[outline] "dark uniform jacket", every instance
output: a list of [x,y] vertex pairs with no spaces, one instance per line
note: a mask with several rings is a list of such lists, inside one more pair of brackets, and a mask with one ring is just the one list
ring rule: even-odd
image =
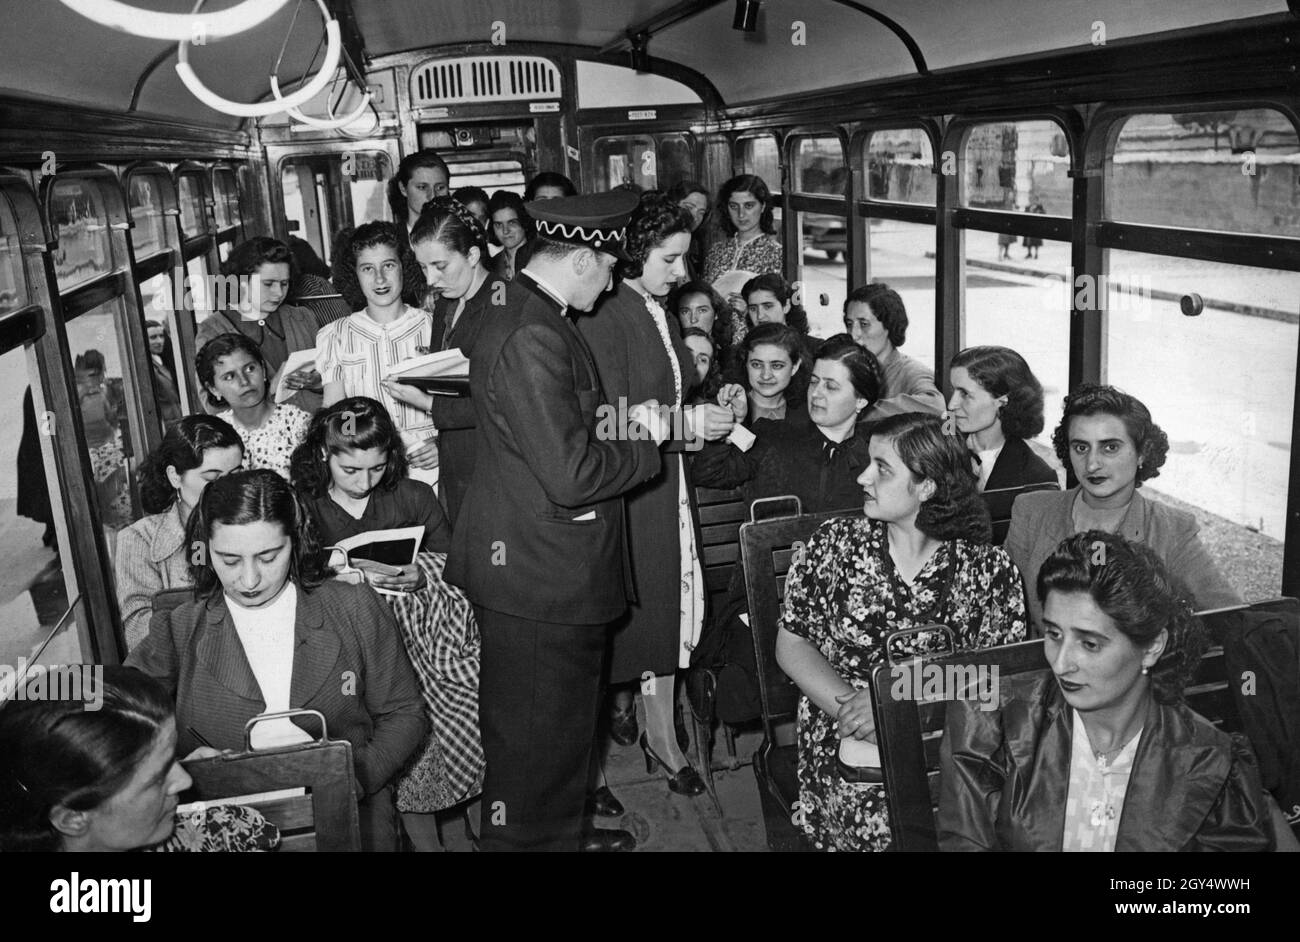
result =
[[[984,712],[976,701],[953,701],[949,706],[941,751],[941,790],[937,823],[940,848],[949,851],[1006,850],[1059,852],[1062,848],[1071,754],[1072,715],[1050,670],[1001,681],[1000,709]],[[1160,704],[1150,701],[1120,816],[1114,851],[1260,851],[1273,849],[1272,822],[1253,754],[1244,737],[1227,735],[1185,706]]]
[[475,471],[454,531],[445,579],[463,588],[475,604],[524,619],[570,625],[605,624],[622,614],[630,597],[622,494],[660,473],[660,451],[653,440],[605,440],[597,436],[598,408],[605,402],[589,349],[557,301],[544,292],[525,272],[507,287],[505,306],[492,311],[473,350],[469,383],[476,418]]

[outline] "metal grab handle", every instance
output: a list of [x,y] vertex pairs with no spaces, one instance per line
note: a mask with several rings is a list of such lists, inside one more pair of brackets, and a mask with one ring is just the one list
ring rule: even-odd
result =
[[752,501],[750,505],[750,522],[758,522],[756,511],[759,505],[782,502],[793,502],[794,508],[794,513],[764,517],[763,520],[778,519],[783,517],[803,515],[802,506],[800,498],[794,495],[761,498]]
[[245,752],[252,752],[251,737],[252,728],[259,723],[267,720],[300,716],[313,716],[320,721],[321,733],[318,742],[323,743],[329,740],[325,717],[320,711],[313,709],[292,709],[285,711],[254,716],[244,726],[244,746]]
[[923,626],[891,632],[887,637],[885,643],[885,652],[886,664],[891,667],[896,666],[891,651],[891,645],[896,639],[925,632],[941,632],[947,636],[950,650],[946,653],[940,652],[934,652],[908,656],[907,661],[917,657],[923,659],[944,656],[957,653],[956,639],[954,631],[946,625],[932,623]]

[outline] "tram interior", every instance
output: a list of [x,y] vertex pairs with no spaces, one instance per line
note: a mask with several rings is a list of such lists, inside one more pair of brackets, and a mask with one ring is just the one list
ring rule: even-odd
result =
[[[837,333],[849,289],[879,279],[899,290],[910,315],[907,352],[933,370],[965,346],[998,342],[1018,349],[1045,385],[1046,427],[1031,446],[1059,469],[1050,442],[1066,392],[1083,380],[1110,382],[1142,398],[1170,436],[1169,463],[1143,493],[1195,514],[1206,547],[1248,602],[1300,593],[1295,428],[1297,352],[1300,348],[1300,145],[1293,57],[1300,30],[1286,0],[1091,0],[935,2],[876,0],[867,5],[819,0],[762,0],[755,32],[733,29],[736,3],[653,0],[602,4],[561,0],[323,0],[341,24],[350,64],[303,112],[347,114],[361,101],[359,74],[373,103],[342,131],[318,131],[280,115],[242,119],[199,102],[175,71],[175,44],[111,30],[54,0],[5,0],[0,33],[0,308],[8,335],[23,329],[10,316],[36,306],[44,326],[6,342],[0,365],[0,663],[119,661],[123,652],[113,587],[114,532],[140,516],[136,471],[163,431],[146,358],[147,320],[163,323],[178,374],[193,360],[194,328],[209,314],[206,282],[237,242],[261,234],[305,239],[327,264],[338,228],[392,216],[385,190],[402,155],[436,148],[452,167],[451,185],[520,192],[538,170],[563,171],[586,193],[629,183],[648,189],[695,177],[713,191],[733,173],[758,173],[777,195],[787,278],[799,283],[814,337]],[[644,849],[763,849],[765,833],[748,761],[762,735],[740,729],[735,769],[720,738],[715,750],[718,802],[671,795],[639,766],[639,752],[613,747],[607,771]],[[320,64],[318,4],[290,2],[254,30],[189,47],[193,70],[215,95],[239,103],[265,99],[268,71],[304,78]],[[541,61],[538,84],[509,93],[442,82],[462,59]],[[190,13],[193,0],[131,0],[148,12]],[[1079,297],[1078,274],[1105,273],[1099,297]],[[199,408],[193,377],[181,379],[184,403]],[[238,6],[233,0],[209,0],[207,12]]]

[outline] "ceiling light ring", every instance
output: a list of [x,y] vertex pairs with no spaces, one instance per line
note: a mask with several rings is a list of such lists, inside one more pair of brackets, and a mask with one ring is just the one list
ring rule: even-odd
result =
[[[320,118],[304,114],[297,106],[290,106],[284,109],[292,119],[310,127],[323,130],[334,130],[350,125],[359,119],[368,108],[373,94],[366,89],[357,108],[350,114],[340,117]],[[277,76],[271,75],[271,89],[273,98],[278,102],[282,103],[288,101],[281,93]]]
[[[178,75],[193,95],[210,108],[237,117],[264,117],[298,107],[320,93],[333,78],[337,70],[342,51],[341,33],[338,21],[331,17],[323,0],[316,0],[325,19],[327,46],[324,62],[312,80],[288,96],[261,103],[236,102],[221,97],[202,84],[188,62],[188,41],[183,40],[178,44],[176,70]],[[271,79],[276,82],[273,73]]]
[[247,0],[232,8],[200,17],[195,14],[173,14],[144,10],[116,0],[60,0],[65,6],[82,16],[105,27],[142,38],[175,42],[181,42],[202,35],[210,40],[218,40],[243,33],[267,21],[288,4],[289,0]]

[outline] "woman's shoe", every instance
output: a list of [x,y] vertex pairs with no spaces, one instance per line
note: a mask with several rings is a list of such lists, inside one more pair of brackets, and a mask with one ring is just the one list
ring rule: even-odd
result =
[[621,817],[625,812],[624,807],[614,795],[608,786],[601,786],[588,794],[586,808],[588,815],[607,817]]
[[635,705],[635,700],[628,711],[612,710],[610,716],[610,735],[614,742],[622,746],[630,746],[636,744],[638,737],[638,726]]
[[647,734],[643,732],[640,736],[639,743],[645,756],[647,773],[653,772],[656,764],[669,774],[668,784],[670,791],[692,797],[702,794],[707,790],[703,778],[688,764],[674,773],[668,765],[649,745]]

